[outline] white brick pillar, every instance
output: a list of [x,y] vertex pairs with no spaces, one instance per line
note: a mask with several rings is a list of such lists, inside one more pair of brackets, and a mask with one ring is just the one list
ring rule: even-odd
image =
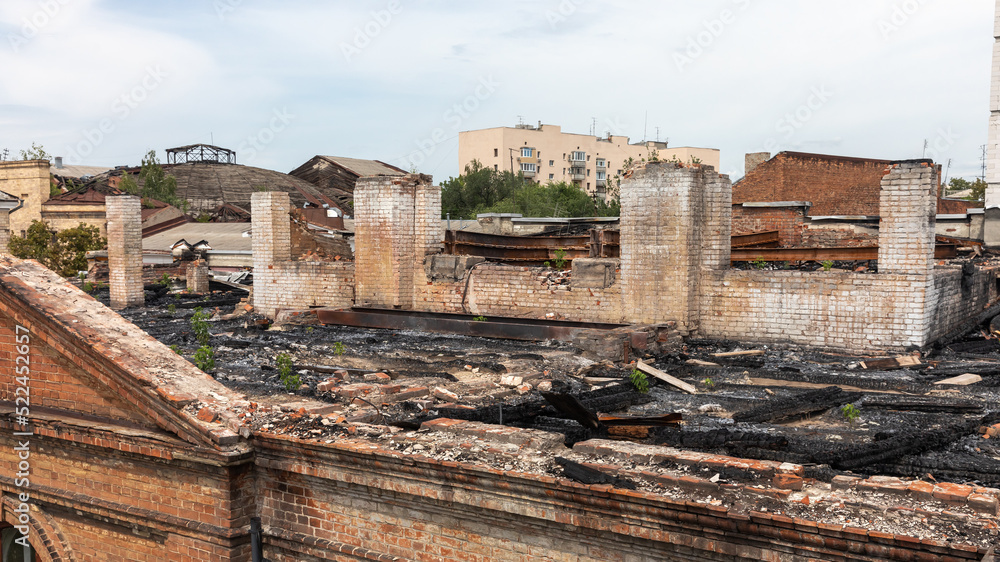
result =
[[893,163],[881,182],[878,269],[880,273],[889,273],[929,275],[934,266],[936,212],[937,208],[937,169],[930,160],[913,160]]
[[142,270],[141,199],[133,196],[113,196],[106,198],[106,209],[108,240],[108,256],[109,260],[111,308],[118,310],[144,304]]
[[654,162],[638,167],[621,184],[621,258],[623,309],[626,323],[660,323],[675,320],[683,333],[697,330],[699,318],[699,270],[728,267],[729,253],[729,214],[731,210],[731,188],[727,177],[721,176],[711,167],[684,167],[670,162]]
[[251,199],[252,229],[252,246],[254,273],[253,305],[258,313],[273,319],[277,312],[277,299],[280,288],[280,269],[275,266],[291,260],[291,233],[290,214],[291,206],[289,195],[284,192],[254,192]]
[[8,244],[11,236],[10,227],[10,210],[5,208],[0,208],[0,253],[9,253]]
[[986,212],[984,230],[984,243],[991,248],[1000,248],[1000,0],[996,0],[994,38],[994,45],[991,75],[990,112],[989,131],[987,149],[987,171],[986,175],[987,187],[985,198]]
[[210,292],[209,283],[209,268],[204,260],[199,259],[189,263],[186,267],[186,283],[188,291],[194,294],[206,294]]
[[360,306],[388,307],[412,310],[414,302],[415,269],[423,266],[423,258],[430,245],[428,239],[434,230],[428,222],[429,211],[434,205],[434,194],[428,191],[432,182],[430,176],[415,174],[402,176],[374,176],[359,179],[354,190],[355,223],[356,303]]

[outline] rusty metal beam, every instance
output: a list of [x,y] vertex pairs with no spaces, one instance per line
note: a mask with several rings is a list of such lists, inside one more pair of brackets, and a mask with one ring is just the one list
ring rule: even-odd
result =
[[776,244],[780,244],[780,231],[766,231],[762,232],[740,235],[732,235],[731,240],[731,248],[755,247]]
[[484,321],[476,321],[471,315],[427,313],[382,309],[354,308],[345,310],[317,309],[318,320],[323,324],[373,328],[422,331],[427,332],[532,341],[554,340],[561,341],[571,341],[579,336],[602,334],[625,325],[492,317]]
[[[747,262],[761,259],[765,261],[867,261],[878,259],[878,246],[868,247],[804,248],[774,248],[752,249],[732,249],[731,254],[731,262]],[[949,259],[957,256],[957,248],[953,245],[937,244],[935,251],[935,259]]]

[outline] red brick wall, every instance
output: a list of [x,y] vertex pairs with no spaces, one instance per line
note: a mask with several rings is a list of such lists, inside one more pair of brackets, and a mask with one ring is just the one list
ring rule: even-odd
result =
[[787,152],[783,152],[760,165],[733,186],[733,203],[756,202],[807,201],[814,204],[810,211],[810,216],[851,215],[879,216],[880,182],[886,171],[889,161],[837,157]]
[[733,204],[732,234],[737,235],[776,230],[780,232],[781,247],[793,247],[800,246],[802,242],[802,231],[804,227],[805,207],[760,208],[754,207],[745,207]]

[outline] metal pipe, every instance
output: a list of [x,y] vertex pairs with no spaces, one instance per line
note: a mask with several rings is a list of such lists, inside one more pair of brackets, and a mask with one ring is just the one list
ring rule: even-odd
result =
[[251,548],[252,562],[264,562],[262,550],[262,534],[261,519],[258,517],[252,517],[250,521]]

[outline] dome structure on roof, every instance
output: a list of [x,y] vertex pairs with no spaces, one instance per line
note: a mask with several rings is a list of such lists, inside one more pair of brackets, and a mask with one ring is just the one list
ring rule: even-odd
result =
[[322,203],[333,203],[324,196],[310,183],[292,176],[280,172],[242,165],[198,162],[200,163],[171,164],[163,165],[164,172],[176,178],[177,184],[176,196],[187,200],[190,204],[189,212],[196,214],[202,212],[211,213],[222,205],[231,205],[249,212],[252,193],[263,188],[272,191],[288,192],[294,207],[301,207],[308,201]]

